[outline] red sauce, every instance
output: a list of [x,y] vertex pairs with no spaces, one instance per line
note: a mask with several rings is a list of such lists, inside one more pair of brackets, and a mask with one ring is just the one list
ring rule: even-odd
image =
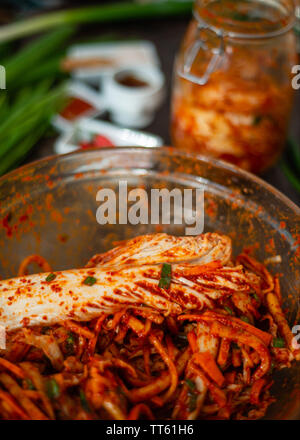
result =
[[86,113],[94,108],[92,105],[85,101],[79,98],[71,98],[68,103],[66,107],[63,109],[61,113],[60,113],[62,117],[70,121],[71,121]]

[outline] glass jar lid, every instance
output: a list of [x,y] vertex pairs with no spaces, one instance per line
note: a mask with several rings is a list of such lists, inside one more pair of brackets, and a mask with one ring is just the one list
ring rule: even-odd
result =
[[225,36],[233,38],[271,38],[282,34],[289,31],[293,26],[295,22],[295,10],[296,6],[293,0],[198,0],[195,5],[194,14],[197,21],[202,24],[204,23],[217,33],[221,33]]

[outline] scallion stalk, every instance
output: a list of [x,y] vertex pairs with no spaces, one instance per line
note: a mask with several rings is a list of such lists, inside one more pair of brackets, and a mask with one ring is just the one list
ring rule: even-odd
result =
[[283,159],[280,164],[281,168],[283,172],[286,176],[289,181],[298,192],[300,192],[300,180],[296,175],[289,165],[286,160]]
[[6,77],[8,85],[7,88],[10,89],[10,84],[13,85],[15,81],[16,81],[29,71],[35,69],[40,61],[46,59],[56,52],[61,49],[62,44],[75,32],[75,28],[71,26],[56,30],[43,36],[27,45],[15,55],[6,61],[4,65],[6,70]]
[[31,135],[23,139],[23,141],[14,146],[9,153],[1,159],[0,164],[0,175],[4,174],[21,163],[28,153],[36,143],[43,135],[48,127],[49,123],[48,121],[39,125]]
[[0,43],[5,42],[44,31],[51,28],[73,24],[80,24],[90,22],[101,22],[126,21],[134,19],[144,19],[157,17],[176,16],[180,16],[191,12],[193,1],[187,0],[171,0],[151,3],[122,2],[100,6],[95,6],[52,12],[47,13],[43,15],[30,18],[0,27]]

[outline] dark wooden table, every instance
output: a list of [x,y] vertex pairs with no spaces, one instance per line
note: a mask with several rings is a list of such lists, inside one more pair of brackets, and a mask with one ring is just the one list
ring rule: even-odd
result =
[[[95,25],[86,27],[81,31],[83,35],[88,36],[95,37],[109,33],[114,33],[123,38],[135,38],[146,39],[152,41],[156,47],[161,60],[162,69],[166,77],[168,92],[165,102],[158,112],[152,125],[146,130],[162,136],[166,144],[170,144],[169,126],[170,104],[170,94],[172,79],[172,72],[174,57],[177,52],[188,23],[188,19],[184,18],[154,20],[136,23],[128,23],[109,25]],[[268,182],[277,188],[292,200],[300,207],[300,195],[292,186],[286,178],[279,166],[275,166],[262,177]],[[290,134],[300,143],[300,91],[296,91],[295,104],[291,123]],[[28,160],[33,160],[53,154],[53,147],[54,139],[47,139],[39,143]]]

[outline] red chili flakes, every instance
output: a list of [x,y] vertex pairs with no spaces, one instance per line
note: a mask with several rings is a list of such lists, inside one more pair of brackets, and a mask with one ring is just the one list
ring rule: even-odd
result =
[[57,237],[60,242],[65,243],[68,241],[69,237],[67,234],[58,234],[58,237]]
[[21,324],[26,327],[27,326],[30,324],[30,319],[26,317],[22,319]]
[[11,219],[11,215],[9,212],[4,218],[2,221],[2,226],[3,224],[4,229],[6,229],[6,233],[7,237],[11,237],[13,229],[12,228],[9,224],[9,223]]
[[29,218],[27,214],[23,215],[22,214],[19,218],[20,223],[21,222],[24,222],[28,220]]
[[58,285],[52,284],[51,286],[51,290],[55,292],[61,292],[62,288]]

